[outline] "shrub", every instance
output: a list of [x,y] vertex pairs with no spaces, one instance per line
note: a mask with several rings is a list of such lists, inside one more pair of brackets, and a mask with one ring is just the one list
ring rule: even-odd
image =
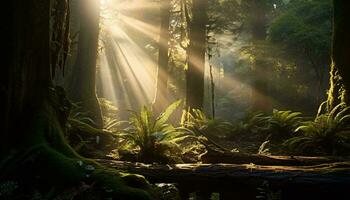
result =
[[236,138],[236,136],[240,137],[241,138],[248,138],[253,137],[254,139],[257,135],[257,137],[261,137],[262,135],[261,133],[265,131],[267,127],[267,123],[268,117],[263,114],[265,113],[259,112],[248,112],[246,116],[241,120],[234,125],[233,128],[231,135],[232,138]]
[[194,109],[190,112],[186,113],[187,120],[185,122],[184,118],[184,114],[182,117],[182,125],[190,129],[196,133],[199,134],[203,133],[207,135],[208,133],[212,136],[218,136],[227,134],[232,128],[232,124],[230,122],[220,119],[214,119],[209,117],[202,111],[198,109]]
[[279,142],[290,138],[294,136],[294,130],[301,124],[302,120],[301,114],[300,112],[284,111],[280,111],[275,109],[272,114],[268,119],[268,126],[267,131],[269,134],[268,139]]
[[285,144],[289,149],[293,153],[305,155],[349,155],[350,149],[350,115],[349,113],[350,107],[345,107],[344,104],[340,104],[328,113],[317,116],[313,121],[309,121],[305,122],[295,130],[300,135],[290,139],[285,142]]
[[178,143],[190,137],[194,137],[190,131],[184,128],[176,128],[172,125],[167,123],[168,119],[181,103],[181,101],[177,101],[172,104],[161,114],[156,119],[150,109],[143,107],[139,113],[133,111],[129,120],[129,127],[122,130],[118,135],[134,143],[139,149],[138,156],[138,160],[146,163],[155,162],[167,163],[182,162],[181,158],[182,150]]

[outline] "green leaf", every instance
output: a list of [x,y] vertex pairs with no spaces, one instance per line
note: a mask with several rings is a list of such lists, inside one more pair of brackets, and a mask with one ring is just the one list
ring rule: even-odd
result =
[[165,109],[166,110],[162,113],[160,115],[156,120],[154,125],[154,129],[155,131],[159,131],[161,129],[162,125],[166,123],[175,110],[179,107],[182,101],[183,100],[179,100],[173,103]]

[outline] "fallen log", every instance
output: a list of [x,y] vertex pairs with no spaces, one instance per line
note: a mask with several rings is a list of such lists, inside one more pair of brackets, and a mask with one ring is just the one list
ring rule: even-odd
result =
[[202,163],[214,164],[215,163],[238,164],[248,164],[253,163],[259,165],[289,166],[308,166],[321,164],[326,163],[343,162],[350,161],[350,157],[315,157],[293,156],[274,156],[258,154],[252,154],[237,152],[233,152],[223,147],[219,144],[214,141],[209,135],[199,130],[196,131],[206,138],[199,141],[205,146],[207,152],[200,157]]
[[135,163],[107,160],[99,160],[100,163],[118,170],[127,172],[140,174],[146,177],[150,182],[157,183],[176,183],[183,196],[188,196],[189,192],[207,193],[218,192],[223,197],[230,200],[234,196],[238,196],[242,199],[255,199],[259,194],[258,188],[265,183],[268,183],[271,191],[280,191],[283,199],[325,199],[326,196],[329,199],[344,199],[342,195],[347,195],[350,184],[350,162],[341,162],[311,166],[267,166],[251,164],[187,164],[165,165]]
[[292,156],[274,156],[255,154],[251,154],[236,152],[225,151],[213,148],[207,148],[207,153],[201,156],[202,163],[217,163],[240,164],[248,164],[253,163],[259,165],[263,165],[286,166],[309,166],[321,164],[325,163],[344,162],[349,161],[350,159],[349,157],[314,157]]

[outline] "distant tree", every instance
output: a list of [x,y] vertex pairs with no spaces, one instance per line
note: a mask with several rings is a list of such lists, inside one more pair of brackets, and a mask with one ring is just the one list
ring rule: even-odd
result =
[[169,30],[170,22],[170,12],[171,4],[170,0],[162,0],[161,3],[161,14],[160,12],[161,17],[160,36],[158,44],[158,66],[157,79],[156,94],[154,103],[153,108],[154,112],[158,113],[165,109],[169,102],[167,88],[167,84],[169,77],[169,71],[168,67],[169,61],[169,48],[170,34]]
[[203,109],[204,97],[204,80],[205,58],[206,54],[207,42],[208,8],[208,0],[193,0],[192,11],[192,19],[189,25],[189,38],[190,42],[189,46],[187,50],[188,58],[188,67],[186,71],[186,106],[192,109]]
[[330,74],[331,74],[330,81],[330,86],[328,94],[328,110],[332,110],[336,105],[340,103],[344,103],[348,106],[350,106],[350,59],[349,55],[350,51],[350,12],[349,14],[350,5],[348,1],[344,0],[334,0],[333,3],[334,10],[333,25],[333,37],[332,58],[332,62]]
[[[251,39],[253,43],[260,40],[265,40],[267,35],[267,30],[270,16],[274,9],[273,5],[273,1],[267,0],[247,0],[242,2],[241,8],[243,16],[242,18],[243,24],[251,35]],[[255,60],[252,64],[251,68],[254,75],[251,86],[252,86],[252,110],[260,110],[268,112],[271,110],[271,103],[269,97],[268,90],[268,86],[266,74],[267,74],[268,68],[263,58],[255,57]]]
[[96,94],[96,64],[98,49],[99,28],[100,14],[100,0],[79,0],[80,13],[79,20],[80,27],[77,56],[75,64],[72,69],[72,76],[74,76],[71,81],[68,91],[69,96],[73,102],[78,104],[81,113],[93,120],[92,126],[99,128],[103,128],[103,123],[101,111]]

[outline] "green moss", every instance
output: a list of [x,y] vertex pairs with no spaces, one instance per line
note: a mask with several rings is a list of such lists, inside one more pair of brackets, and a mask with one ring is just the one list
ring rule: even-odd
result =
[[49,103],[46,103],[43,108],[37,116],[33,116],[35,122],[28,130],[28,134],[24,134],[23,140],[21,139],[16,149],[16,152],[6,159],[1,161],[0,166],[2,173],[0,177],[0,182],[8,180],[16,180],[20,186],[31,187],[34,191],[38,190],[45,193],[55,187],[55,193],[59,193],[68,189],[79,187],[83,184],[88,185],[98,199],[103,199],[108,197],[120,199],[151,199],[149,194],[150,188],[147,181],[142,176],[120,174],[115,170],[106,168],[89,159],[84,158],[79,155],[68,145],[63,136],[63,131],[60,124],[55,116],[57,116],[57,111],[51,107]]
[[333,62],[331,66],[330,77],[330,87],[328,93],[328,97],[327,101],[328,107],[328,111],[330,111],[337,105],[341,103],[345,103],[344,100],[345,100],[344,96],[346,96],[342,81],[342,78],[339,73],[337,68]]

